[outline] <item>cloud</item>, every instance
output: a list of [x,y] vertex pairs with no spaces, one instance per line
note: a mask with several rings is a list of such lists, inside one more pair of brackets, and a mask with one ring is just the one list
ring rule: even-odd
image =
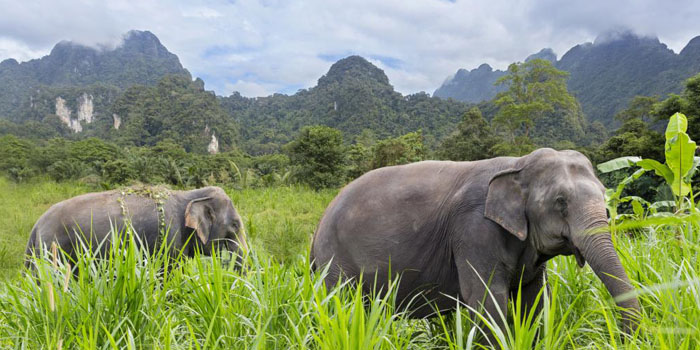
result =
[[257,82],[241,80],[238,80],[234,82],[224,83],[225,89],[232,92],[235,91],[241,92],[240,93],[245,96],[267,96],[275,93],[279,86],[269,85],[262,84]]
[[182,12],[184,17],[198,18],[205,19],[211,19],[216,18],[223,17],[223,14],[213,9],[205,7],[197,7],[199,8],[194,8],[186,10]]
[[89,45],[117,43],[129,29],[149,30],[157,35],[168,49],[179,56],[184,66],[219,94],[229,95],[234,89],[251,96],[279,91],[287,93],[313,86],[335,60],[351,54],[362,55],[385,70],[392,84],[401,92],[432,91],[459,68],[474,68],[485,62],[501,70],[514,61],[519,61],[545,47],[552,47],[560,57],[573,45],[593,40],[602,32],[617,28],[628,28],[639,34],[656,35],[677,52],[694,36],[700,34],[700,3],[682,0],[671,6],[663,2],[644,0],[562,2],[557,0],[420,1],[392,0],[377,1],[371,0],[346,1],[336,0],[283,1],[271,0],[202,0],[197,2],[156,0],[137,1],[119,0],[104,2],[93,0],[45,0],[26,2],[0,0],[0,60],[10,57],[24,60],[48,53],[53,45],[60,40],[72,40]]
[[36,50],[29,47],[25,44],[12,38],[0,37],[0,60],[9,58],[13,58],[19,61],[26,61],[31,59],[36,58],[45,54],[44,50]]

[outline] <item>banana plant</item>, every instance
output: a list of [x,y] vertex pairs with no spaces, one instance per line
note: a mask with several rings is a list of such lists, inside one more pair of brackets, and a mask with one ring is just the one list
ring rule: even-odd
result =
[[[638,212],[641,202],[632,198],[621,197],[624,187],[648,171],[653,171],[656,175],[661,176],[670,187],[676,200],[676,210],[681,209],[688,195],[692,193],[691,179],[696,172],[700,163],[700,157],[695,157],[696,144],[687,134],[687,117],[680,113],[675,113],[669,120],[665,133],[665,163],[661,163],[653,159],[643,159],[639,157],[630,156],[617,158],[598,165],[598,169],[603,173],[606,173],[634,166],[640,168],[631,175],[625,179],[614,189],[607,189],[606,194],[611,217],[615,218],[617,214],[617,207],[621,202],[631,201]],[[695,205],[691,194],[690,205],[694,210]],[[653,207],[656,209],[662,205]]]

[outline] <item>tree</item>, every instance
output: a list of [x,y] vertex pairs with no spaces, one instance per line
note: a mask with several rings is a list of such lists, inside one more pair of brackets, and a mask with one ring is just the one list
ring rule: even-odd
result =
[[630,101],[627,108],[616,115],[615,119],[621,121],[622,125],[616,130],[614,135],[603,143],[600,147],[594,160],[601,162],[624,156],[638,156],[647,159],[654,159],[660,162],[663,158],[663,152],[664,138],[662,134],[649,128],[649,123],[656,120],[657,113],[658,97],[637,96],[631,101]]
[[12,135],[0,136],[0,154],[4,155],[0,159],[0,171],[6,172],[14,180],[20,182],[33,175],[34,172],[31,166],[31,161],[36,152],[32,143],[26,140],[18,138]]
[[387,139],[380,141],[372,147],[372,168],[378,168],[388,166],[404,164],[423,160],[425,156],[422,131],[419,131],[406,134],[396,138]]
[[340,186],[345,181],[345,149],[341,132],[339,130],[324,126],[311,126],[303,128],[295,140],[289,143],[285,147],[291,162],[297,169],[296,175],[298,179],[316,189]]
[[648,128],[648,125],[640,119],[635,118],[627,121],[616,131],[615,135],[606,141],[600,148],[599,155],[596,160],[601,161],[617,158],[623,156],[638,156],[647,159],[663,160],[663,151],[664,139],[663,135]]
[[514,152],[518,155],[531,150],[531,132],[537,124],[537,132],[542,139],[540,143],[548,144],[568,138],[575,141],[583,135],[584,120],[576,99],[568,93],[566,85],[567,73],[554,68],[550,62],[542,59],[536,59],[523,63],[510,64],[506,75],[498,80],[497,84],[507,86],[507,90],[497,95],[494,103],[499,109],[493,120],[493,125],[505,132],[506,140],[495,148],[497,153]]
[[436,156],[441,159],[447,159],[457,161],[466,161],[490,158],[490,150],[498,141],[486,120],[484,119],[480,110],[478,107],[474,107],[462,116],[462,120],[457,126],[457,130],[442,141],[436,152]]
[[350,179],[354,179],[371,170],[372,170],[373,161],[372,156],[372,149],[358,142],[358,143],[352,145],[348,148],[347,155],[348,166],[347,171],[347,175]]
[[183,76],[166,76],[155,86],[134,86],[128,89],[124,93],[111,107],[111,113],[122,117],[122,125],[119,130],[108,129],[104,136],[106,138],[115,138],[120,144],[140,146],[151,146],[168,139],[178,144],[187,151],[201,154],[206,153],[208,144],[215,135],[223,151],[233,149],[238,136],[237,126],[224,110],[214,94],[203,90],[200,83]]
[[627,108],[615,115],[615,119],[623,122],[633,119],[637,119],[647,123],[651,122],[655,118],[656,114],[654,111],[654,106],[659,100],[658,96],[635,96],[629,103]]
[[654,113],[661,119],[666,119],[678,112],[686,115],[688,122],[688,133],[691,139],[700,139],[700,74],[686,80],[684,90],[681,95],[671,94],[668,98],[654,106]]

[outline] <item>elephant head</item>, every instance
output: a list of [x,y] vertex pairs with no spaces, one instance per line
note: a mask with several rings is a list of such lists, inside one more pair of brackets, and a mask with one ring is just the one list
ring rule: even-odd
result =
[[573,254],[581,268],[587,262],[622,309],[623,328],[627,333],[636,330],[640,306],[636,297],[619,297],[633,289],[613,245],[608,227],[603,185],[596,176],[591,163],[584,155],[575,151],[557,151],[550,149],[540,149],[517,160],[515,167],[498,172],[490,181],[485,208],[485,216],[498,224],[522,241],[526,241],[533,245],[540,255],[547,257]]
[[[189,201],[185,209],[185,226],[193,230],[198,240],[196,244],[204,254],[209,255],[213,249],[225,249],[236,253],[240,257],[248,252],[243,221],[235,209],[232,202],[223,190],[217,187],[206,188],[206,195]],[[188,236],[182,239],[193,239]]]

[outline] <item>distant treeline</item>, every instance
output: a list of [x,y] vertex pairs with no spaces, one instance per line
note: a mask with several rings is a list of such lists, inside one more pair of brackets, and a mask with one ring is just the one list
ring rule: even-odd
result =
[[[575,99],[566,91],[566,74],[553,68],[548,61],[533,60],[526,63],[511,65],[506,76],[498,82],[508,88],[492,101],[462,111],[458,122],[437,139],[421,130],[387,138],[383,131],[376,132],[371,128],[357,128],[348,140],[347,132],[323,125],[300,126],[298,131],[289,130],[285,143],[272,147],[273,154],[249,155],[240,144],[253,141],[244,139],[245,133],[227,119],[213,96],[194,84],[170,76],[154,87],[141,87],[128,90],[116,105],[134,124],[118,136],[93,137],[56,131],[62,126],[35,120],[16,123],[5,120],[0,121],[0,171],[16,181],[24,181],[38,175],[58,180],[73,179],[108,187],[131,182],[164,183],[185,187],[212,184],[229,184],[235,186],[263,186],[300,182],[315,188],[336,187],[372,169],[427,159],[473,160],[505,155],[519,156],[542,146],[580,150],[596,163],[622,156],[632,155],[662,160],[664,139],[658,128],[672,113],[681,112],[688,116],[690,138],[700,139],[700,75],[687,80],[684,92],[662,100],[658,97],[637,97],[616,117],[623,125],[610,136],[600,124],[586,122]],[[224,141],[222,151],[217,154],[207,154],[201,151],[205,145],[188,136],[208,126],[214,128]],[[204,120],[217,120],[216,126],[208,125]],[[91,136],[102,136],[96,127]],[[282,117],[278,122],[295,122]],[[260,135],[266,131],[258,124]],[[188,147],[197,142],[197,148]]]

